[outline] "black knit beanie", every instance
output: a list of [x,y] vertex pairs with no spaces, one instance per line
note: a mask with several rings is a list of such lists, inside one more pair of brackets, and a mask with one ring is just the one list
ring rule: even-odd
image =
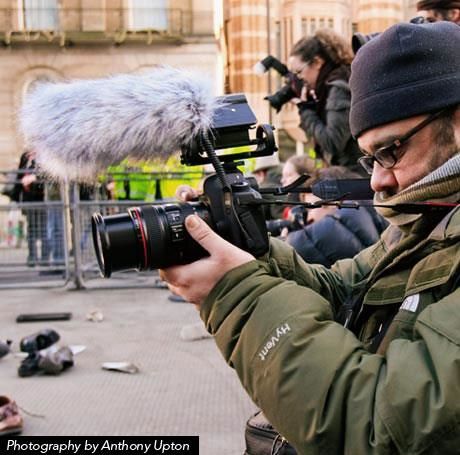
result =
[[445,107],[452,106],[460,103],[460,26],[446,21],[422,24],[401,23],[393,26],[377,37],[372,39],[360,48],[352,64],[350,83],[352,98],[350,116],[350,125],[353,136],[357,137],[368,129],[391,122],[439,110]]

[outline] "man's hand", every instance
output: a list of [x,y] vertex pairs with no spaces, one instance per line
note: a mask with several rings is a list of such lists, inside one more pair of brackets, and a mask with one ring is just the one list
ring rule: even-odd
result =
[[299,97],[294,97],[289,100],[289,103],[296,105],[298,105],[301,101],[302,103],[302,99]]
[[35,182],[37,179],[36,175],[34,174],[27,174],[22,177],[21,182],[23,187],[27,192],[29,189],[31,184]]
[[220,279],[229,271],[237,267],[255,259],[252,255],[229,243],[213,231],[205,222],[195,215],[191,215],[186,218],[185,225],[191,237],[200,244],[203,248],[209,252],[210,256],[186,265],[174,266],[160,270],[160,277],[168,283],[170,289],[175,293],[180,295],[186,300],[199,306],[204,300]]
[[177,187],[175,194],[178,199],[183,202],[189,201],[198,198],[200,194],[197,190],[188,185],[181,185]]

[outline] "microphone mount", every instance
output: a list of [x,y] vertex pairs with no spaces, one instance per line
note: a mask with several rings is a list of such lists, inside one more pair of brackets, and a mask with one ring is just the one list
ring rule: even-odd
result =
[[[209,144],[214,150],[233,149],[244,147],[245,151],[220,154],[215,156],[222,164],[238,160],[272,155],[277,150],[272,125],[264,124],[256,126],[257,120],[247,101],[245,94],[233,94],[218,98],[218,106],[213,117],[212,127],[208,134]],[[206,148],[203,143],[201,137],[196,137],[189,146],[183,147],[181,151],[181,163],[189,166],[213,163],[206,152]],[[255,129],[255,138],[251,138],[249,132]],[[251,150],[246,149],[252,146]]]

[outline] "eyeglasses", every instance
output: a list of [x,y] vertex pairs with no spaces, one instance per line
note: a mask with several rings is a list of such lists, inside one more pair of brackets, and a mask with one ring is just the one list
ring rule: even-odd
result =
[[307,62],[303,64],[298,70],[294,71],[293,72],[295,76],[299,76],[302,71],[307,67],[309,63]]
[[447,109],[442,110],[430,115],[401,137],[396,139],[389,145],[378,149],[371,156],[362,150],[360,151],[366,155],[361,157],[357,160],[369,174],[372,174],[375,162],[376,162],[385,169],[392,169],[404,154],[406,150],[400,150],[398,154],[397,153],[401,146],[408,142],[410,138],[426,126],[442,115]]

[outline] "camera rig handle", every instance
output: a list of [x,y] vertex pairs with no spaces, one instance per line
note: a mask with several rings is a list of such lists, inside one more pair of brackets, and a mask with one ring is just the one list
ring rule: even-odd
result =
[[304,174],[290,184],[284,187],[266,188],[258,190],[262,194],[284,195],[290,193],[312,193],[319,198],[327,200],[342,200],[346,198],[356,200],[373,200],[374,193],[370,186],[370,179],[361,178],[353,179],[327,179],[318,181],[309,187],[302,187],[301,185],[308,180],[309,176]]
[[300,193],[311,192],[310,188],[303,187],[299,187],[311,177],[306,174],[302,174],[302,175],[295,180],[295,181],[290,184],[283,187],[276,187],[260,188],[259,191],[262,194],[285,195],[289,193]]
[[460,206],[460,203],[448,203],[431,201],[391,204],[377,203],[373,202],[373,192],[370,187],[370,179],[341,179],[321,180],[317,182],[310,187],[298,187],[308,179],[308,176],[304,174],[289,185],[282,187],[268,188],[258,189],[259,193],[263,194],[284,195],[288,193],[311,193],[321,199],[312,203],[284,200],[274,200],[260,199],[247,202],[241,201],[241,205],[281,205],[285,206],[290,205],[301,206],[308,209],[318,208],[324,206],[335,206],[338,208],[347,208],[374,207],[391,208],[398,212],[414,214],[421,213],[428,213],[451,210],[456,207]]

